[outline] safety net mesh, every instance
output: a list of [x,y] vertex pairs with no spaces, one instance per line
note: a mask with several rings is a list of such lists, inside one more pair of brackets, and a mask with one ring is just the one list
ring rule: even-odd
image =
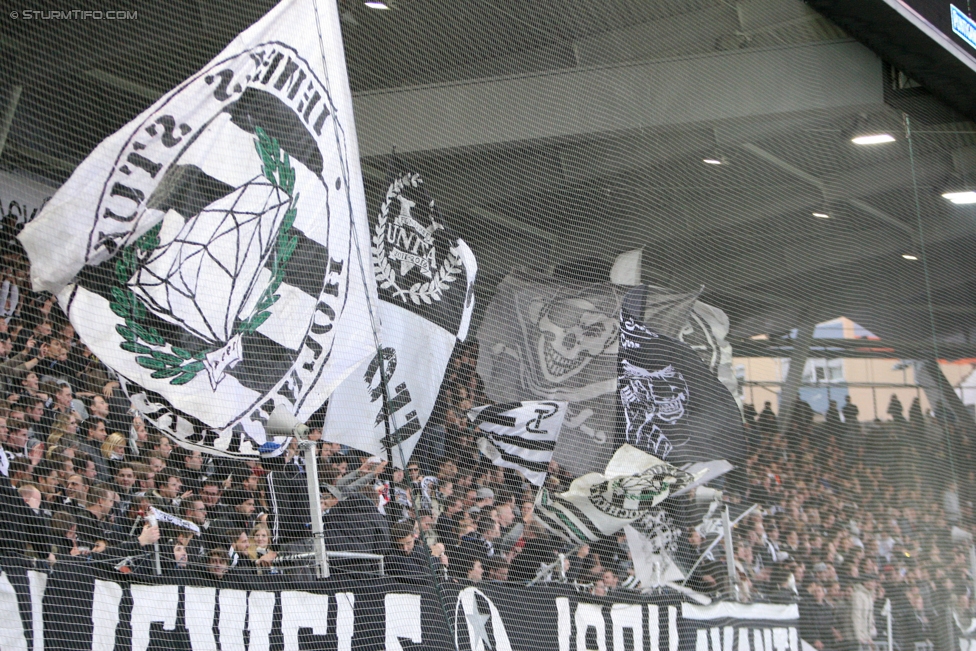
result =
[[591,1],[265,0],[84,3],[76,9],[39,0],[0,16],[0,190],[3,280],[0,286],[0,649],[381,649],[739,651],[968,651],[975,647],[976,315],[976,124],[799,0],[613,0]]

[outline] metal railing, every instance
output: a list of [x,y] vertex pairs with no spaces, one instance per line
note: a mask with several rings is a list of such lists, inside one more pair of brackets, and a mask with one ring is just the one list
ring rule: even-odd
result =
[[[376,561],[378,566],[378,572],[380,576],[385,576],[385,557],[380,554],[354,552],[326,551],[325,554],[328,559],[348,559],[371,560]],[[293,563],[299,561],[314,561],[316,558],[316,552],[304,552],[306,553],[286,554],[282,554],[278,555],[274,562],[275,565]]]

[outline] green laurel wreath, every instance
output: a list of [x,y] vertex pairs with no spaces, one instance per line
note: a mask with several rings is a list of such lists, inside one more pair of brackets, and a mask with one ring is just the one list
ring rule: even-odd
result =
[[[153,327],[144,323],[147,313],[146,307],[128,287],[127,283],[137,271],[141,261],[147,259],[160,244],[159,234],[162,224],[158,224],[130,245],[122,249],[115,265],[116,286],[112,287],[111,311],[125,320],[125,324],[118,324],[115,331],[126,340],[119,345],[122,349],[136,354],[135,362],[144,368],[152,370],[151,377],[157,379],[169,379],[172,385],[185,385],[205,369],[204,358],[216,348],[210,347],[193,352],[172,345]],[[286,265],[292,256],[298,243],[298,237],[290,232],[297,216],[298,195],[293,195],[296,175],[287,152],[282,152],[277,140],[269,136],[261,127],[256,127],[255,148],[262,161],[262,173],[273,185],[287,194],[291,199],[278,231],[272,263],[272,277],[250,315],[235,325],[234,334],[250,335],[272,315],[270,309],[281,297],[277,292],[284,278]]]

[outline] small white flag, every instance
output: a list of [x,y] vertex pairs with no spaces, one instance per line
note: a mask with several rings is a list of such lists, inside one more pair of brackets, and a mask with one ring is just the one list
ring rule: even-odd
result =
[[612,534],[644,515],[652,508],[686,485],[696,480],[694,476],[632,446],[623,444],[615,453],[603,474],[591,473],[578,478],[572,482],[568,491],[554,495],[543,489],[537,498],[535,512],[545,526],[555,533],[578,543],[593,542],[604,536]]
[[468,413],[468,419],[485,435],[477,441],[479,449],[497,466],[517,470],[531,483],[538,486],[544,485],[554,448],[564,420],[568,403],[557,401],[526,401],[473,408]]

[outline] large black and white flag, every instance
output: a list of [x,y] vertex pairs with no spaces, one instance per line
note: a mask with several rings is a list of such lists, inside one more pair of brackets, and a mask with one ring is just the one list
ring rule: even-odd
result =
[[264,423],[276,407],[304,421],[363,360],[375,352],[370,311],[375,308],[375,284],[368,282],[369,236],[353,113],[335,0],[286,0],[239,36],[207,65],[99,145],[19,237],[31,259],[33,289],[54,292],[86,346],[119,375],[153,423],[171,432],[182,444],[229,456],[253,455],[266,438]]
[[[603,469],[618,446],[615,434],[617,411],[616,385],[620,311],[624,295],[633,290],[631,286],[602,282],[586,284],[565,279],[541,278],[525,272],[514,272],[500,283],[477,332],[480,348],[477,373],[483,378],[489,399],[502,403],[524,400],[556,400],[569,402],[563,429],[554,454],[554,461],[574,475]],[[721,310],[697,300],[700,292],[681,292],[645,286],[640,312],[650,327],[688,343],[730,390],[735,391],[735,379],[731,369],[731,348],[725,340],[729,321]],[[629,281],[640,277],[634,272]],[[630,252],[619,257],[634,257]],[[717,454],[706,457],[712,459],[722,456]]]
[[734,398],[689,345],[652,331],[639,321],[621,311],[617,390],[619,401],[617,440],[619,444],[629,444],[674,464],[683,464],[722,458],[733,463],[744,456],[745,448],[741,416]]
[[519,471],[530,482],[538,486],[543,486],[565,416],[567,403],[555,401],[526,401],[478,407],[469,411],[468,416],[474,427],[484,435],[478,441],[478,447],[495,465]]
[[594,542],[607,535],[612,534],[645,515],[654,507],[682,488],[696,480],[694,476],[632,446],[623,444],[614,454],[603,473],[589,473],[574,480],[567,491],[558,494],[542,489],[537,496],[534,514],[544,526],[556,535],[579,544]]
[[732,348],[727,339],[730,327],[729,319],[723,310],[697,299],[701,292],[679,292],[659,287],[647,286],[644,292],[645,306],[643,312],[643,323],[652,330],[687,344],[695,351],[710,370],[734,396],[738,396],[739,389],[732,363]]
[[616,364],[620,302],[626,290],[609,283],[583,284],[540,278],[524,273],[512,273],[500,283],[478,330],[479,352],[477,371],[484,381],[488,397],[499,404],[528,400],[564,401],[569,403],[554,460],[574,475],[604,469],[614,450]]
[[[337,442],[383,457],[390,448],[394,465],[402,467],[410,458],[431,413],[456,342],[466,339],[474,303],[473,287],[477,270],[476,260],[468,245],[445,224],[420,175],[395,157],[391,163],[391,180],[372,232],[372,263],[380,300],[379,313],[381,322],[380,351],[359,367],[334,393],[329,403],[324,432],[326,440]],[[384,406],[388,404],[388,416],[384,416]]]

